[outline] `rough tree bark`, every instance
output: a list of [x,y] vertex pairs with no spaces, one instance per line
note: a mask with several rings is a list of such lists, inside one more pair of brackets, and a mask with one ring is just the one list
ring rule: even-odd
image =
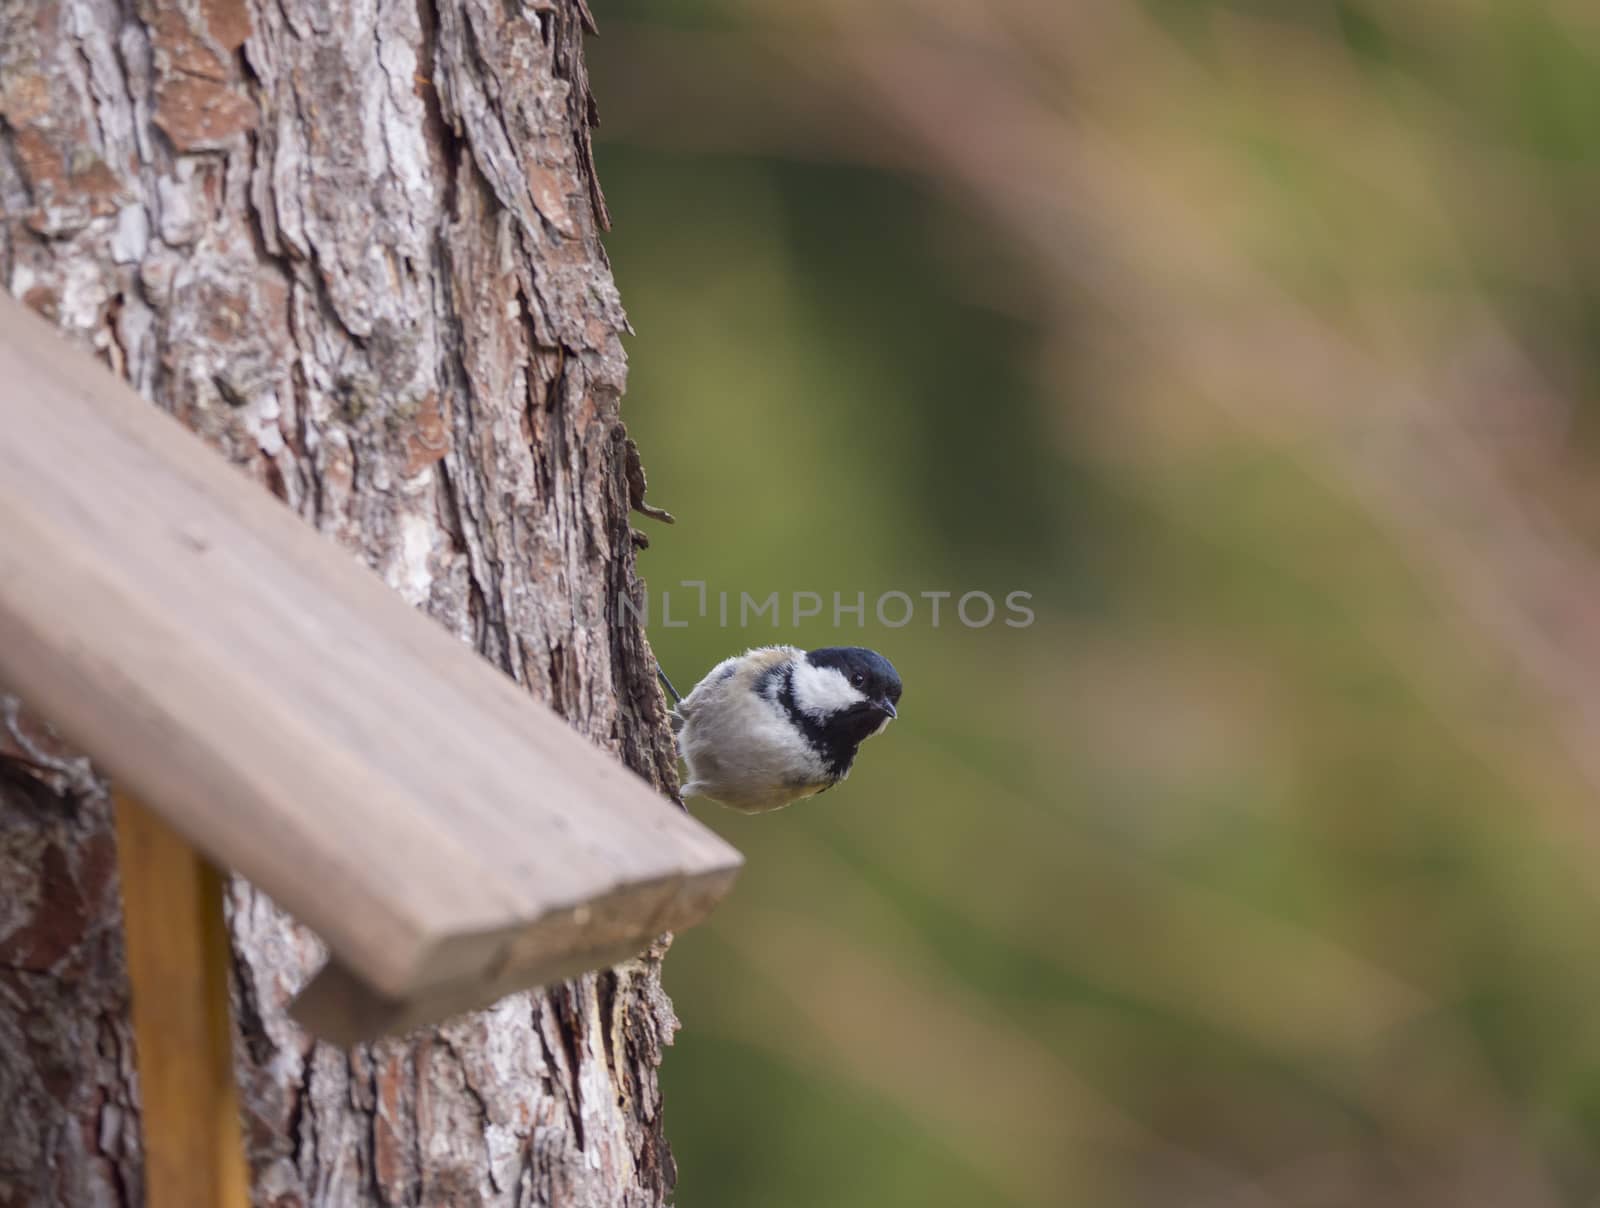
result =
[[[593,110],[582,59],[584,0],[373,0],[329,7],[303,0],[0,0],[0,266],[4,283],[393,585],[655,784],[675,775],[642,633],[606,602],[637,593],[630,528],[628,447],[618,420],[625,320],[597,234],[606,221],[587,141]],[[665,1201],[674,1171],[662,1134],[655,1066],[676,1022],[658,983],[660,953],[432,1030],[347,1053],[312,1044],[285,1019],[284,1004],[321,957],[316,943],[246,883],[230,888],[241,1084],[256,1202],[263,1205],[430,1204],[646,1205]],[[142,1203],[136,1084],[121,952],[114,855],[102,783],[17,702],[0,698],[0,748],[56,770],[49,775],[0,758],[0,1206]]]

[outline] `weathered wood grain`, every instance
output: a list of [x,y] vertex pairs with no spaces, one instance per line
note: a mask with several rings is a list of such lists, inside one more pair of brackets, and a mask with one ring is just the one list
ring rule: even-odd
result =
[[218,863],[238,869],[326,939],[337,959],[381,994],[398,1000],[476,979],[538,982],[575,953],[641,949],[658,933],[696,922],[729,886],[739,858],[731,848],[584,739],[358,564],[10,298],[0,297],[0,429],[12,435],[0,443],[0,679],[13,686]]

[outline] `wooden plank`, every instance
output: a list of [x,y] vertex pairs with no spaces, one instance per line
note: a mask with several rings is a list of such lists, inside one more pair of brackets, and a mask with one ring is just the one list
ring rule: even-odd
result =
[[[292,1015],[305,1028],[324,1040],[343,1046],[387,1036],[401,1035],[425,1024],[491,1005],[497,1000],[528,985],[528,977],[521,973],[445,987],[402,1001],[375,993],[366,983],[335,962],[327,964],[292,1005]],[[638,954],[636,946],[625,945],[614,949],[576,952],[560,960],[552,960],[534,980],[540,985],[556,982],[587,971],[619,963]]]
[[657,932],[693,924],[728,890],[739,854],[587,741],[442,628],[408,606],[371,573],[13,300],[0,297],[0,675],[221,866],[237,868],[323,937],[340,964],[384,997],[405,1001],[481,979],[530,979],[569,954],[643,948]]
[[231,953],[223,913],[221,876],[181,836],[132,797],[118,793],[114,803],[141,1112],[146,1204],[246,1208],[250,1203],[235,1080],[228,988]]

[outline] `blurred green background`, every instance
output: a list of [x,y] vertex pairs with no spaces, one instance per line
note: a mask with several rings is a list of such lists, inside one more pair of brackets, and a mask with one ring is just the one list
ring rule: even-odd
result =
[[[1600,917],[1595,891],[1600,812],[1600,474],[1600,12],[1587,0],[1218,0],[826,0],[607,2],[589,51],[603,121],[596,155],[616,224],[607,244],[636,334],[625,413],[671,527],[650,526],[651,640],[683,689],[727,653],[770,642],[873,645],[894,660],[907,684],[901,717],[837,791],[774,816],[695,808],[748,855],[738,890],[707,925],[677,939],[665,975],[684,1026],[662,1072],[683,1204],[767,1208],[886,1205],[1592,1205],[1600,1196]],[[1001,605],[989,627],[968,627],[920,593],[985,591]],[[879,624],[872,603],[889,590],[915,598],[909,626]],[[782,599],[784,617],[739,624],[739,593]],[[1032,625],[1008,628],[1005,595],[1031,592]],[[822,616],[792,624],[795,592],[821,596]],[[833,617],[834,592],[867,612]]]

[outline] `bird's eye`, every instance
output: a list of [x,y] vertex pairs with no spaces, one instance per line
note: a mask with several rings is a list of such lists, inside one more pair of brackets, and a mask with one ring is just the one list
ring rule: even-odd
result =
[[860,672],[851,674],[850,681],[853,686],[859,687],[865,682],[865,676]]

